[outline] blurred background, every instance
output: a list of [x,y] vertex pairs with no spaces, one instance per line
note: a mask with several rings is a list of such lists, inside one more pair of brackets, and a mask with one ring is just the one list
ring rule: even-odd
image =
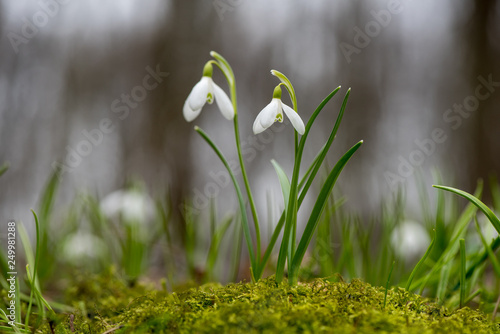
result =
[[[155,196],[169,192],[175,217],[181,217],[180,206],[185,198],[191,198],[197,210],[206,211],[213,196],[223,212],[236,209],[233,187],[217,184],[217,176],[225,169],[192,127],[197,124],[212,136],[230,160],[237,159],[231,122],[227,122],[214,105],[206,107],[192,124],[182,118],[182,106],[192,87],[199,81],[210,51],[215,49],[231,63],[236,76],[242,141],[245,148],[255,153],[246,155],[250,181],[262,213],[269,203],[281,208],[281,191],[269,159],[274,158],[291,174],[293,133],[290,124],[254,137],[251,126],[259,111],[270,102],[277,80],[268,72],[274,68],[286,74],[295,86],[300,115],[306,122],[320,101],[337,86],[342,85],[340,93],[329,103],[314,128],[304,158],[309,162],[327,139],[347,88],[352,87],[348,108],[329,159],[331,163],[361,138],[365,143],[339,178],[339,188],[347,199],[346,206],[367,215],[379,208],[381,202],[401,186],[406,187],[411,209],[419,174],[432,197],[432,170],[439,170],[447,184],[472,192],[478,179],[500,172],[500,4],[495,0],[398,1],[394,0],[284,1],[215,0],[205,1],[157,0],[84,1],[72,0],[0,1],[0,164],[9,161],[10,169],[0,180],[0,220],[31,220],[29,209],[37,207],[41,191],[56,168],[60,168],[60,185],[55,204],[56,210],[64,210],[79,192],[87,191],[100,198],[127,185],[130,180],[143,180],[148,193]],[[228,93],[227,83],[216,69],[213,79]],[[285,93],[283,102],[291,104]],[[418,205],[413,209],[418,217]]]

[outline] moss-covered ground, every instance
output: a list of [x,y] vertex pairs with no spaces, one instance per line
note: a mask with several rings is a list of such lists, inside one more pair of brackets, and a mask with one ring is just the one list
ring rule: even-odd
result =
[[353,280],[349,283],[337,278],[336,282],[320,279],[290,287],[287,283],[277,284],[273,277],[254,283],[241,283],[224,285],[210,284],[178,290],[174,293],[141,284],[130,286],[110,273],[96,277],[83,276],[67,291],[67,302],[75,308],[74,312],[59,314],[38,329],[44,333],[338,333],[500,333],[499,324],[493,323],[484,314],[466,307],[455,311],[450,311],[426,299],[400,288],[393,288],[388,291],[384,308],[385,288],[374,287],[359,280]]

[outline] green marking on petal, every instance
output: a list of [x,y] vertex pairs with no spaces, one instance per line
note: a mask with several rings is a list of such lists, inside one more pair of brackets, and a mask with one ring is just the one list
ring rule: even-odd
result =
[[279,113],[276,115],[275,122],[278,121],[281,123],[283,122],[283,114],[281,113]]
[[212,93],[209,92],[207,95],[207,102],[210,104],[212,104],[214,100],[214,98],[212,94]]

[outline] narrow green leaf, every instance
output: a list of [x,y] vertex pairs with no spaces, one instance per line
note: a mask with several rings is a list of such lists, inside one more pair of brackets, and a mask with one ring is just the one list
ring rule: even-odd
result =
[[461,309],[464,305],[466,293],[466,277],[465,279],[466,271],[466,258],[465,245],[465,241],[464,239],[460,239],[460,290],[460,307]]
[[461,196],[467,199],[481,210],[487,216],[489,220],[500,235],[500,219],[495,215],[491,209],[490,209],[482,202],[475,196],[461,190],[455,188],[437,185],[433,185],[433,187],[444,190],[452,192]]
[[299,201],[304,199],[309,189],[327,154],[335,138],[337,133],[345,111],[347,103],[350,93],[350,87],[345,96],[341,107],[334,126],[329,137],[327,141],[319,153],[318,158],[314,166],[301,193],[300,194]]
[[290,189],[290,182],[286,174],[279,164],[273,159],[271,161],[275,169],[278,176],[283,195],[284,198],[285,210],[286,211],[288,204]]
[[328,95],[316,109],[309,120],[305,128],[305,132],[301,138],[298,149],[296,153],[290,191],[288,209],[284,217],[285,220],[283,237],[277,262],[276,277],[276,282],[281,282],[283,278],[286,259],[287,256],[288,244],[290,240],[294,222],[298,208],[297,198],[298,188],[298,180],[300,169],[300,164],[302,159],[302,155],[306,140],[310,130],[315,120],[328,101],[337,93],[340,88],[340,86]]
[[344,167],[358,148],[362,145],[363,141],[360,141],[345,153],[339,160],[328,176],[319,194],[308,221],[303,234],[301,238],[291,265],[290,276],[292,280],[292,283],[296,283],[299,268],[306,251],[311,240],[329,196],[335,184],[337,179]]
[[[288,210],[289,201],[290,187],[290,183],[288,178],[286,174],[279,164],[273,159],[271,162],[275,169],[278,176],[283,195],[284,198],[285,210],[286,213]],[[293,244],[295,239],[293,231],[288,245],[288,257],[290,260],[293,256],[294,248],[295,245]]]

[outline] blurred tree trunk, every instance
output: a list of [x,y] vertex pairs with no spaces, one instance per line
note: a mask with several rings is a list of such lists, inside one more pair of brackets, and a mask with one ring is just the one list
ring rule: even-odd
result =
[[162,71],[169,72],[169,75],[159,89],[154,91],[150,100],[152,113],[147,117],[145,145],[150,151],[152,170],[144,174],[149,178],[148,183],[156,186],[155,178],[169,173],[168,188],[175,222],[182,219],[182,209],[183,201],[191,198],[193,193],[189,191],[191,175],[193,171],[190,156],[190,142],[193,135],[193,124],[186,122],[183,117],[182,110],[184,102],[195,83],[201,78],[204,63],[209,59],[209,52],[213,47],[214,39],[213,35],[214,26],[213,11],[208,15],[200,15],[200,6],[197,2],[178,0],[174,0],[165,14],[165,18],[154,33],[152,45],[150,64],[159,64]]
[[[498,103],[500,95],[500,87],[496,87],[489,97],[479,103],[479,108],[472,115],[473,125],[471,138],[465,138],[466,141],[471,140],[469,160],[470,172],[466,177],[469,185],[468,189],[473,189],[479,177],[486,181],[493,173],[500,173],[500,133],[498,129],[500,125],[500,114],[498,110]],[[471,62],[471,86],[474,90],[479,83],[478,76],[483,77],[487,82],[490,75],[493,82],[500,82],[500,74],[498,61],[500,57],[500,53],[492,43],[497,36],[493,36],[495,25],[500,23],[495,20],[495,9],[499,5],[497,0],[474,0],[475,8],[471,18],[468,36],[472,54],[470,58]],[[484,190],[484,198],[489,200],[490,192]],[[484,93],[488,90],[483,88]]]

